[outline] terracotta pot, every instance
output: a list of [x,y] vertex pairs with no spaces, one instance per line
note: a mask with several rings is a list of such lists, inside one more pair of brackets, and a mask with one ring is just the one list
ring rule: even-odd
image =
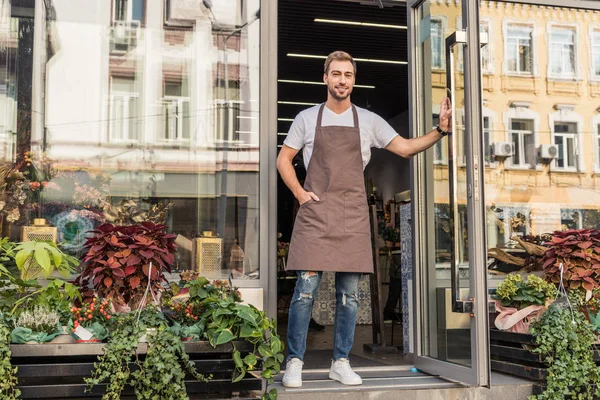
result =
[[102,340],[93,338],[92,339],[86,340],[81,340],[83,339],[76,340],[76,343],[88,344],[93,343],[102,343]]

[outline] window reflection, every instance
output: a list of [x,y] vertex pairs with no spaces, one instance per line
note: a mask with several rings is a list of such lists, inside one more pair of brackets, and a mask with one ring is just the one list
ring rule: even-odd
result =
[[[220,0],[209,10],[200,3],[181,0],[152,1],[144,0],[113,0],[90,5],[68,0],[50,0],[34,13],[42,13],[42,25],[34,26],[33,19],[16,16],[0,21],[0,75],[0,158],[16,165],[27,155],[53,171],[50,182],[18,207],[9,224],[3,223],[3,230],[18,239],[20,227],[30,224],[33,217],[42,217],[59,228],[59,236],[67,250],[75,255],[80,251],[87,231],[125,211],[148,218],[152,210],[158,210],[169,232],[181,235],[175,270],[196,269],[211,278],[258,278],[259,192],[259,42],[260,22],[258,18],[259,0]],[[6,223],[8,208],[2,211]],[[42,67],[33,68],[34,60]]]

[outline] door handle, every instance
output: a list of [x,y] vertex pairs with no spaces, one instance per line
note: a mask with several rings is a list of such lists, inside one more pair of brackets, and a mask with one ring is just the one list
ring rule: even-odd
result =
[[448,159],[449,181],[449,202],[451,250],[451,280],[452,302],[452,311],[460,313],[473,313],[473,300],[465,301],[461,300],[460,291],[460,271],[458,265],[458,255],[459,251],[458,234],[460,227],[460,222],[458,216],[457,169],[457,164],[455,158],[457,155],[457,142],[456,127],[454,77],[454,55],[453,50],[454,46],[461,43],[466,44],[466,31],[456,31],[446,38],[445,42],[446,46],[446,85],[451,104],[452,118],[451,133],[448,137]]

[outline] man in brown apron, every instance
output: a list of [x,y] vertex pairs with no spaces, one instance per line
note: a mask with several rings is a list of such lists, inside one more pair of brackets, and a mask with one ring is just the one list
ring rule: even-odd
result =
[[[290,306],[288,322],[288,359],[282,383],[287,387],[298,387],[302,385],[301,375],[308,327],[311,316],[314,297],[317,292],[323,271],[335,271],[336,297],[336,312],[334,326],[334,351],[329,377],[346,385],[359,385],[363,380],[351,369],[348,358],[353,343],[358,304],[357,296],[359,279],[365,273],[373,273],[371,241],[368,210],[363,171],[369,160],[371,147],[380,147],[407,158],[430,147],[449,132],[451,114],[449,100],[445,98],[440,111],[440,125],[426,135],[411,139],[403,139],[381,117],[351,104],[350,99],[356,73],[356,64],[350,55],[338,50],[330,54],[325,62],[324,81],[328,88],[327,102],[304,111],[296,117],[278,157],[277,164],[281,177],[301,204],[296,218],[288,255],[287,270],[298,270],[298,278]],[[304,188],[299,183],[291,161],[302,147],[307,173]]]

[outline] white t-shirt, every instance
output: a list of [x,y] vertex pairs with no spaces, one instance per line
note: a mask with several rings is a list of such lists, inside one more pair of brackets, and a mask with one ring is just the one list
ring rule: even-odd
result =
[[[356,107],[358,115],[361,141],[361,149],[364,169],[370,160],[371,154],[371,147],[384,148],[399,134],[382,118],[376,114],[360,107]],[[304,148],[303,152],[304,164],[307,169],[312,155],[318,112],[321,105],[316,105],[301,112],[297,115],[292,124],[284,144],[289,147],[298,150]],[[340,114],[336,114],[325,105],[322,120],[322,126],[354,126],[352,107]]]

